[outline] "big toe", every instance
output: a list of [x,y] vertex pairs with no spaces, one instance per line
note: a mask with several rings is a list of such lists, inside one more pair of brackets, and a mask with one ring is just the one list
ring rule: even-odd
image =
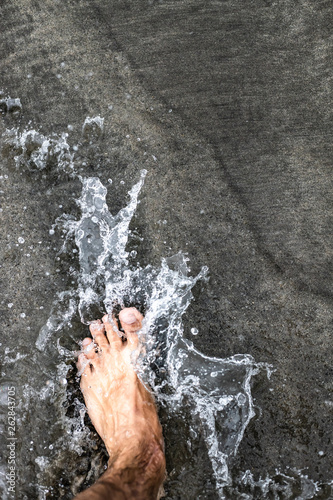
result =
[[119,319],[128,341],[137,344],[138,340],[137,332],[141,329],[143,317],[141,313],[135,308],[131,307],[132,308],[126,308],[122,310],[119,314]]

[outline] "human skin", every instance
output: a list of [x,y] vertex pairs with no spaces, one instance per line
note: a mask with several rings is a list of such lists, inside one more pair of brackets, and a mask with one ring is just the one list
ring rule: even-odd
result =
[[82,343],[82,349],[78,359],[78,371],[82,374],[80,384],[89,416],[96,430],[103,440],[109,454],[108,469],[94,485],[77,496],[75,500],[123,500],[127,499],[146,500],[156,500],[160,495],[165,474],[165,458],[162,431],[153,397],[140,381],[134,369],[133,360],[141,345],[137,333],[141,328],[143,316],[134,308],[125,308],[118,315],[124,334],[119,333],[114,320],[107,315],[91,324],[90,329],[93,338],[85,338]]

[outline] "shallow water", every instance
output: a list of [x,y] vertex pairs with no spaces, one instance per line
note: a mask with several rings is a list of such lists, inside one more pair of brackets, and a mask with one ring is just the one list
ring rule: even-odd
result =
[[[208,279],[209,271],[205,266],[197,276],[189,276],[187,256],[182,253],[163,259],[160,266],[141,266],[132,247],[133,234],[130,224],[140,199],[146,171],[139,172],[137,182],[129,192],[129,202],[114,216],[106,202],[107,189],[99,177],[83,177],[75,165],[75,148],[69,146],[67,133],[49,138],[32,130],[20,132],[13,128],[6,135],[6,143],[13,150],[16,167],[43,171],[51,163],[60,174],[80,178],[82,191],[78,204],[81,215],[63,214],[49,230],[57,243],[60,258],[71,261],[71,286],[59,291],[48,320],[39,333],[35,349],[12,356],[6,350],[1,362],[8,368],[2,386],[2,396],[15,380],[14,372],[26,375],[27,383],[18,389],[19,395],[18,420],[23,431],[18,467],[23,471],[28,463],[38,467],[37,478],[28,472],[19,479],[20,498],[69,498],[95,481],[106,465],[106,452],[89,422],[78,386],[77,375],[73,360],[82,338],[82,327],[106,311],[111,314],[124,306],[134,305],[140,308],[145,317],[140,335],[144,346],[136,364],[138,375],[151,387],[158,404],[166,442],[168,469],[168,479],[165,486],[167,499],[218,498],[329,498],[321,485],[317,485],[301,471],[277,472],[275,477],[255,480],[249,471],[239,473],[238,477],[231,477],[230,469],[246,427],[254,415],[250,380],[260,370],[267,370],[268,376],[272,367],[258,363],[249,355],[236,355],[223,359],[205,356],[195,348],[196,329],[192,328],[193,339],[185,339],[182,317],[193,298],[192,290],[199,281]],[[102,118],[86,120],[82,132],[93,140],[103,127]],[[6,461],[2,460],[2,471],[6,469]],[[24,433],[29,436],[29,441],[23,438]]]

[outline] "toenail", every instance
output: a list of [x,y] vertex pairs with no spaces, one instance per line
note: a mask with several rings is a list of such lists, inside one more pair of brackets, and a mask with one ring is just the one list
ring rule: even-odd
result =
[[82,346],[86,346],[90,344],[92,341],[91,339],[87,338],[82,341]]
[[121,316],[121,321],[127,324],[132,324],[136,322],[137,320],[136,316],[133,313],[129,312],[124,312]]

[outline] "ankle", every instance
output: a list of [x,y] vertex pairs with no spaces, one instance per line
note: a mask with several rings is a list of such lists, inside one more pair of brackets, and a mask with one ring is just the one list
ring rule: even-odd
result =
[[130,462],[126,456],[121,455],[113,460],[109,460],[108,468],[103,477],[103,478],[124,493],[124,499],[149,500],[156,500],[161,486],[165,478],[165,457],[161,445],[154,440],[141,449],[140,453],[134,457]]

